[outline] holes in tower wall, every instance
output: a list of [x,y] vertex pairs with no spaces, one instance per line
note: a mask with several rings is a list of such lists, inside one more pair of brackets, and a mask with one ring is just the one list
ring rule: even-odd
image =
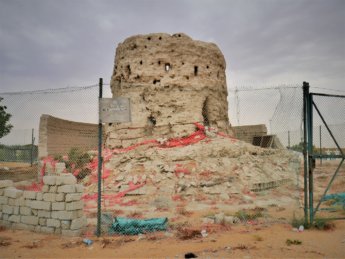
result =
[[128,77],[131,75],[131,69],[130,65],[127,65],[126,68],[126,73]]
[[171,67],[170,63],[166,63],[165,66],[165,71],[168,72],[171,68]]
[[155,117],[152,115],[151,114],[148,118],[148,124],[151,126],[155,126],[157,122],[156,121]]
[[209,115],[208,98],[206,98],[203,104],[202,110],[203,122],[205,126],[209,126],[210,124],[209,119]]
[[198,66],[194,66],[194,76],[197,76],[198,74]]

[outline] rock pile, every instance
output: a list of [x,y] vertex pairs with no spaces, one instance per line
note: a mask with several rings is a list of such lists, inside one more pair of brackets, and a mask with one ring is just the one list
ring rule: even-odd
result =
[[[169,148],[150,144],[144,145],[139,145],[132,149],[122,150],[113,150],[105,154],[106,160],[104,167],[107,177],[103,177],[104,206],[115,206],[138,204],[153,206],[157,208],[168,208],[176,201],[183,200],[191,202],[211,204],[247,202],[251,199],[251,195],[255,192],[271,189],[286,184],[296,185],[300,165],[300,161],[297,155],[287,150],[265,149],[231,138],[227,136],[205,128],[205,138],[193,144]],[[96,178],[91,175],[83,180],[86,186],[86,193],[95,193],[97,189],[97,184],[91,180]]]

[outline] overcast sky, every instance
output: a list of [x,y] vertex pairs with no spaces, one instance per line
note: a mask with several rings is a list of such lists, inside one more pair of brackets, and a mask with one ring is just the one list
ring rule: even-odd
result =
[[[345,0],[193,0],[24,0],[0,0],[0,93],[18,91],[57,88],[97,84],[100,77],[104,78],[104,82],[109,82],[112,73],[116,46],[126,38],[133,35],[159,32],[174,33],[183,32],[195,39],[217,43],[224,55],[227,63],[227,82],[229,88],[248,86],[257,88],[284,84],[289,85],[301,85],[303,81],[308,81],[312,87],[316,87],[339,90],[345,95]],[[62,118],[97,123],[97,87],[91,92],[55,95],[5,96],[4,102],[13,116],[10,122],[15,126],[8,138],[8,143],[18,140],[24,143],[31,138],[31,127],[37,129],[41,114],[46,113]],[[233,91],[229,96],[229,110],[230,122],[234,125],[265,123],[267,127],[280,97],[278,92],[259,92],[252,93],[241,92],[238,106]],[[334,116],[343,120],[345,105],[332,107],[328,101],[323,107],[340,111],[340,115]],[[21,129],[28,129],[25,142],[21,140],[22,136]]]
[[55,88],[76,85],[86,85],[97,83],[99,76],[109,83],[113,67],[114,56],[116,45],[131,35],[158,32],[172,33],[183,32],[198,40],[215,42],[223,52],[227,63],[228,87],[241,86],[261,86],[281,84],[301,84],[303,80],[310,82],[311,86],[345,90],[345,0],[339,0],[223,0],[160,0],[6,0],[0,0],[0,92],[22,90]]

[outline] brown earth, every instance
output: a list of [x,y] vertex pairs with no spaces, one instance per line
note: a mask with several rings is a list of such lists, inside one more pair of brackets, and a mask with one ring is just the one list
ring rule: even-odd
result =
[[37,178],[38,167],[35,165],[31,166],[29,163],[7,162],[0,162],[0,180],[12,180],[13,182],[26,181],[35,181]]
[[[198,257],[223,258],[321,258],[327,257],[332,258],[345,258],[345,221],[337,221],[333,231],[323,231],[314,229],[297,232],[292,231],[291,225],[279,223],[273,224],[243,225],[232,226],[230,230],[213,233],[204,238],[198,237],[188,240],[180,240],[174,237],[169,237],[159,234],[152,234],[141,239],[137,236],[129,237],[106,237],[102,238],[88,237],[95,242],[90,247],[82,243],[82,238],[71,238],[20,231],[4,230],[0,232],[1,258],[111,258],[183,258],[186,253],[195,253]],[[287,239],[301,241],[301,245],[287,245]],[[288,209],[284,211],[285,215],[289,210]]]
[[[294,214],[299,219],[303,214],[302,208],[292,198],[289,203],[285,202],[293,189],[263,191],[262,196],[266,196],[268,205],[263,209],[263,217],[234,225],[215,224],[205,225],[200,224],[200,218],[221,212],[226,212],[215,206],[207,211],[189,212],[188,208],[179,212],[180,216],[174,223],[171,219],[169,226],[171,229],[170,234],[158,233],[136,236],[105,236],[98,238],[92,234],[95,229],[94,225],[90,224],[88,233],[81,237],[64,237],[17,230],[1,229],[0,234],[0,244],[1,258],[107,258],[183,258],[186,253],[193,253],[202,258],[293,258],[345,258],[345,220],[333,221],[333,225],[330,230],[307,229],[302,232],[294,231],[291,222]],[[324,161],[322,168],[318,164],[315,172],[315,197],[319,197],[333,174],[340,160],[336,161]],[[345,188],[344,173],[344,166],[342,166],[329,193],[343,192]],[[319,212],[318,216],[345,216],[344,210],[327,214]],[[81,241],[86,237],[94,241],[91,246],[87,246]],[[199,232],[205,228],[208,233],[208,237],[202,237]],[[287,245],[287,240],[294,241],[302,243]],[[302,181],[299,187],[303,187]],[[302,195],[299,200],[303,200]]]

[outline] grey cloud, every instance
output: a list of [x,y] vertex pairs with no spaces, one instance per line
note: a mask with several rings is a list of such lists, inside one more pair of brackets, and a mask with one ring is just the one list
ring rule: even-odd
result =
[[222,50],[228,63],[229,83],[236,84],[234,73],[239,73],[242,80],[248,79],[258,82],[276,82],[281,74],[282,79],[294,78],[299,79],[305,75],[305,80],[324,82],[324,78],[331,77],[336,87],[340,88],[344,81],[345,61],[345,2],[334,0],[324,1],[320,0],[282,1],[263,0],[259,1],[198,0],[172,1],[146,0],[118,1],[103,0],[91,1],[16,0],[12,1],[0,0],[0,79],[1,91],[4,87],[14,90],[22,90],[23,80],[41,82],[42,84],[27,85],[28,88],[47,88],[50,81],[61,87],[79,82],[94,82],[99,77],[104,77],[106,81],[110,79],[116,45],[130,35],[154,32],[184,32],[196,39],[214,41]]

